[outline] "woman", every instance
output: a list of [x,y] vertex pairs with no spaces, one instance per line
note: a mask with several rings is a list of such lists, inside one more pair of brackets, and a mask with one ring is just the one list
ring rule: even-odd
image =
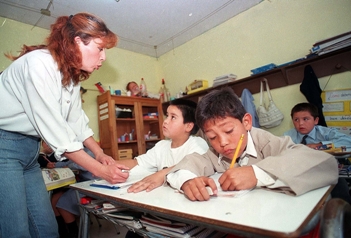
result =
[[[98,177],[105,179],[112,183],[123,182],[128,178],[128,173],[122,173],[121,169],[128,168],[118,164],[109,156],[105,154],[92,137],[93,133],[88,126],[89,121],[81,107],[80,88],[80,82],[88,79],[92,72],[100,68],[105,58],[105,50],[115,46],[117,42],[117,36],[109,30],[101,19],[86,13],[80,13],[75,15],[59,17],[51,27],[50,35],[46,40],[46,45],[28,46],[24,45],[18,58],[7,54],[14,62],[0,74],[0,176],[1,180],[0,189],[0,237],[58,237],[57,226],[37,160],[41,138],[53,149],[56,159],[60,161],[67,158],[88,170]],[[83,145],[92,151],[96,160],[83,151]]]

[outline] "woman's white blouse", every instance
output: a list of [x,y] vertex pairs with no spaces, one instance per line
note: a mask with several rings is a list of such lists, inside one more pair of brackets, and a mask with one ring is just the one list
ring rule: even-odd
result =
[[89,121],[81,106],[80,89],[80,85],[75,85],[71,84],[67,87],[63,87],[61,82],[62,78],[61,72],[57,69],[57,65],[48,50],[36,50],[26,54],[15,61],[0,74],[0,128],[4,130],[11,131],[43,138],[55,152],[55,156],[58,160],[62,160],[62,154],[66,152],[71,152],[79,150],[83,148],[82,142],[94,134],[88,125]]

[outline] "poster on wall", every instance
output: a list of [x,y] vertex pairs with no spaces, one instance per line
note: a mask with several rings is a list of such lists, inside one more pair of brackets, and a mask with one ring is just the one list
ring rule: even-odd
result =
[[325,91],[325,102],[345,101],[351,101],[351,89],[344,89],[342,90],[337,90]]
[[321,95],[323,103],[323,113],[328,127],[333,127],[339,130],[339,131],[348,135],[351,135],[351,89],[342,89],[338,90],[323,91]]

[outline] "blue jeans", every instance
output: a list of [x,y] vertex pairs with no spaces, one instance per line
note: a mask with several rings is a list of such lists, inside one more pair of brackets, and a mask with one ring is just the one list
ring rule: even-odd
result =
[[0,129],[0,221],[0,238],[15,237],[35,237],[46,238],[59,237],[57,224],[54,213],[52,209],[48,192],[47,192],[39,165],[37,161],[40,145],[40,139],[31,136],[27,136],[17,133],[5,131]]

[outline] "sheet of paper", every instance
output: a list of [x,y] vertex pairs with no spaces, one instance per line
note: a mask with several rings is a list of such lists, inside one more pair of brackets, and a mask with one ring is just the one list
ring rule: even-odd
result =
[[211,176],[211,178],[213,178],[216,184],[218,190],[217,195],[214,195],[211,188],[210,187],[206,187],[207,190],[211,196],[231,197],[238,197],[242,196],[250,191],[251,191],[251,189],[247,190],[231,191],[223,191],[218,181],[218,180],[221,175],[221,173],[217,173]]
[[141,180],[145,177],[153,173],[144,169],[139,166],[135,166],[134,168],[129,171],[129,176],[126,182],[112,184],[104,180],[96,180],[91,184],[98,185],[102,185],[101,187],[105,186],[107,187],[114,188],[118,187],[119,188],[124,188],[130,186],[135,183]]

